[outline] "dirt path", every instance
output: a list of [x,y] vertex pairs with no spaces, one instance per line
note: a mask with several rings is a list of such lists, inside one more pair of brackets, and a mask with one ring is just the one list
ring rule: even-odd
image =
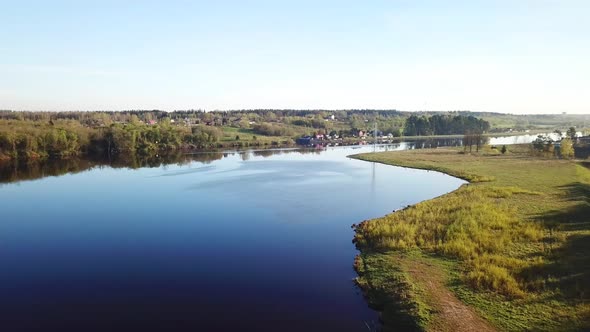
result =
[[472,309],[463,303],[450,291],[445,286],[445,278],[443,273],[440,268],[427,262],[412,260],[404,261],[405,269],[410,275],[412,281],[421,286],[429,300],[429,304],[435,310],[434,317],[428,329],[430,331],[446,331],[461,332],[466,331],[491,332],[497,330],[484,320]]

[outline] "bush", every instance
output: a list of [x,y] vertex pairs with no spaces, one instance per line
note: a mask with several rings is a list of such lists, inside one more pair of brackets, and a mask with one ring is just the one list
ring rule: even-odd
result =
[[475,264],[470,272],[468,272],[464,278],[467,284],[476,289],[485,289],[495,291],[512,298],[519,298],[524,296],[524,292],[520,288],[513,276],[511,276],[507,269],[491,264]]
[[292,136],[295,134],[293,130],[289,128],[282,125],[274,124],[264,123],[262,124],[255,125],[253,129],[255,133],[268,136]]

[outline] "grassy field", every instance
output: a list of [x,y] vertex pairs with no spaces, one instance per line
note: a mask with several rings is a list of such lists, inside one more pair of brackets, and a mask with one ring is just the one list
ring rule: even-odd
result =
[[237,142],[262,143],[266,142],[268,143],[275,142],[290,141],[294,143],[292,138],[287,136],[268,136],[256,134],[253,129],[239,128],[225,126],[221,128],[223,132],[223,136],[220,141],[223,142]]
[[[361,251],[355,262],[359,276],[357,281],[365,291],[370,303],[382,311],[386,331],[390,322],[412,322],[414,329],[459,331],[494,329],[512,331],[570,331],[590,329],[590,172],[589,163],[531,157],[528,146],[511,146],[505,156],[495,150],[487,149],[478,154],[464,154],[457,149],[418,150],[357,155],[359,159],[401,166],[439,171],[471,181],[450,194],[417,204],[384,217],[364,222],[356,226],[355,242]],[[458,309],[449,313],[449,307]]]

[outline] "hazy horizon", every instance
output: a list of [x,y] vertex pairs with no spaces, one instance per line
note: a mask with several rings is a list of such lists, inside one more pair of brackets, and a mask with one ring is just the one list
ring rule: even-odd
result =
[[212,109],[212,110],[193,108],[167,110],[152,108],[148,108],[146,109],[119,109],[115,110],[101,109],[79,109],[61,110],[57,109],[53,110],[45,110],[41,109],[37,110],[21,109],[23,110],[11,109],[0,109],[0,111],[27,112],[112,112],[120,112],[143,111],[148,112],[152,111],[165,112],[201,111],[206,112],[225,112],[248,111],[266,110],[277,111],[289,110],[298,111],[310,111],[327,112],[350,111],[356,110],[369,111],[392,111],[414,113],[431,113],[435,112],[440,113],[449,113],[460,112],[479,113],[483,114],[487,113],[492,114],[533,116],[538,115],[558,115],[565,116],[569,115],[574,116],[590,116],[590,112],[586,113],[523,113],[494,112],[488,111],[454,110],[422,110],[408,111],[391,108],[392,109],[382,109],[360,108],[325,109],[313,108],[306,109],[292,108],[256,108],[218,109]]
[[590,2],[579,0],[561,1],[543,0],[503,1],[372,1],[368,4],[349,1],[255,1],[247,3],[236,1],[154,1],[150,2],[88,1],[83,2],[62,0],[52,2],[34,1],[6,2],[0,15],[0,26],[5,33],[0,38],[0,109],[39,111],[111,110],[156,109],[167,111],[193,109],[220,110],[255,109],[394,109],[402,111],[445,111],[460,110],[517,114],[590,114],[590,44],[586,41],[590,28]]

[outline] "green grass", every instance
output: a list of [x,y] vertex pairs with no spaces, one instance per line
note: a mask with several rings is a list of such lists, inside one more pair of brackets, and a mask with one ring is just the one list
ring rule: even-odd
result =
[[417,285],[412,282],[408,273],[401,268],[403,259],[403,255],[374,252],[370,254],[358,255],[355,259],[355,269],[359,275],[355,281],[365,293],[365,297],[369,300],[369,306],[382,312],[381,318],[384,324],[384,332],[401,328],[409,331],[425,329],[431,319],[430,309],[423,300],[423,294]]
[[[401,166],[441,171],[472,182],[449,194],[423,202],[384,217],[364,222],[356,227],[355,241],[367,261],[374,255],[395,256],[408,250],[416,250],[437,260],[453,260],[452,268],[447,268],[448,287],[454,291],[460,299],[472,306],[484,317],[501,330],[519,331],[524,330],[556,331],[590,328],[590,170],[581,164],[570,161],[531,157],[527,146],[513,146],[505,156],[487,148],[481,154],[464,154],[455,149],[419,150],[358,155],[359,159]],[[391,270],[391,265],[381,264],[382,274],[392,273],[397,275],[405,271]],[[429,318],[423,315],[414,315],[419,323]],[[364,284],[381,284],[367,281]]]
[[[224,126],[225,127],[221,127],[223,134],[219,142],[225,147],[232,146],[240,147],[259,146],[269,146],[278,145],[282,146],[295,144],[294,138],[287,136],[268,136],[255,133],[253,129]],[[239,140],[235,139],[239,136]]]

